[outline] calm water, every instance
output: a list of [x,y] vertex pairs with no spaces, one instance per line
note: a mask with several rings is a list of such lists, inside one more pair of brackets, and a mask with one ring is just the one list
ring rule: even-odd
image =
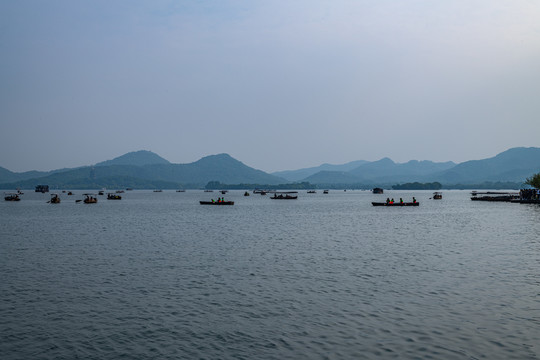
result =
[[[297,201],[281,201],[258,195],[243,197],[243,191],[231,192],[224,197],[237,203],[233,206],[199,206],[198,201],[223,196],[216,192],[189,191],[185,193],[141,191],[125,192],[121,201],[109,201],[101,196],[98,204],[75,203],[83,191],[76,191],[74,196],[62,195],[62,204],[47,204],[50,195],[27,191],[20,203],[0,202],[0,358],[5,359],[355,359],[359,358],[452,359],[534,359],[540,357],[540,206],[471,202],[467,191],[443,191],[443,200],[430,200],[431,192],[388,192],[378,196],[365,191],[330,191],[329,195],[300,193]],[[422,203],[416,208],[372,208],[370,201],[383,201],[387,196],[409,200],[414,196]]]

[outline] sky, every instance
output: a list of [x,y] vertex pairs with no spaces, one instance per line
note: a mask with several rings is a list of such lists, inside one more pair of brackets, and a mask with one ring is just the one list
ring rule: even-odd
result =
[[89,165],[138,150],[150,150],[174,163],[189,163],[211,154],[227,153],[249,166],[269,172],[388,157],[397,162],[423,160],[460,162],[491,157],[514,146],[540,147],[540,2],[535,0],[332,0],[274,0],[270,1],[202,0],[114,0],[77,1],[67,0],[0,0],[0,165],[12,171],[43,170]]

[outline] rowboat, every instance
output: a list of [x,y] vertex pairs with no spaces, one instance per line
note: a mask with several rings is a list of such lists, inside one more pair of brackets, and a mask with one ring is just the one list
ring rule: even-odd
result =
[[372,202],[372,205],[375,206],[419,206],[419,202],[402,202],[404,203],[396,202],[392,203],[380,202]]
[[86,204],[92,204],[97,203],[97,196],[96,198],[94,194],[84,194],[85,198],[83,201]]
[[279,194],[281,195],[274,194],[274,196],[269,199],[278,199],[282,200],[289,199],[297,199],[298,197],[299,196],[287,195]]
[[206,201],[200,201],[200,204],[203,205],[234,205],[234,201],[222,201],[218,202]]
[[4,199],[6,200],[4,201],[20,201],[18,194],[10,193],[5,193]]

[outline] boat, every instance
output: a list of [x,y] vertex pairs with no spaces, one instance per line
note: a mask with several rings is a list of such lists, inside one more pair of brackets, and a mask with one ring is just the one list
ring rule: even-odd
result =
[[107,194],[107,199],[110,200],[121,200],[122,198],[121,196],[116,194],[110,193]]
[[104,195],[104,191],[102,190],[98,192],[98,195]]
[[73,194],[70,190],[67,194],[68,196],[73,195]]
[[156,189],[158,190],[153,190],[153,192],[162,192],[162,190],[160,189]]
[[384,202],[372,202],[372,205],[375,206],[419,206],[419,202],[402,202],[404,203],[398,202],[393,202],[388,203]]
[[61,200],[58,194],[51,194],[51,198],[49,202],[48,200],[48,203],[54,204],[58,204],[62,201]]
[[246,191],[244,194],[244,196],[250,196],[249,192]]
[[434,192],[433,195],[433,199],[442,199],[442,193],[440,192]]
[[14,193],[4,193],[5,196],[4,197],[5,201],[20,201],[18,194]]
[[122,190],[117,190],[114,192],[118,194],[119,193],[123,193],[126,191]]
[[203,205],[234,205],[234,201],[200,201],[200,204]]
[[221,192],[220,190],[221,194],[225,194],[229,191],[227,190],[221,190]]
[[175,191],[177,192],[185,192],[185,190],[181,189],[177,190]]
[[287,192],[274,192],[274,196],[270,198],[272,199],[287,200],[296,199],[299,197],[296,195],[289,195],[291,194],[295,194],[298,192],[296,191],[291,191]]
[[213,190],[204,190],[204,192],[213,192]]
[[274,196],[269,199],[284,199],[282,200],[289,199],[296,199],[299,197],[297,196],[287,195],[279,194],[281,195],[274,194]]
[[47,185],[37,185],[35,188],[35,192],[40,192],[42,193],[49,192],[49,186]]
[[325,190],[324,189],[323,194],[329,194],[329,190]]
[[85,198],[83,201],[86,204],[90,204],[97,203],[97,197],[93,194],[84,194]]
[[317,192],[314,190],[310,190],[306,192],[309,194],[314,194]]
[[381,188],[376,187],[378,188],[373,188],[372,191],[373,194],[383,194],[384,192],[385,191]]

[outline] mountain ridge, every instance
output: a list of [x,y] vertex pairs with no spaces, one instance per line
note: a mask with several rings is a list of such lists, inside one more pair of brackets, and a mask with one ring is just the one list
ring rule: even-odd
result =
[[[60,169],[47,172],[31,171],[16,173],[4,168],[0,167],[0,188],[29,188],[42,183],[65,188],[92,184],[96,186],[103,182],[121,184],[123,178],[127,183],[150,187],[156,184],[165,184],[170,187],[183,187],[188,186],[201,187],[212,181],[217,181],[223,184],[249,183],[254,184],[281,184],[289,182],[309,182],[313,184],[394,184],[406,182],[440,182],[444,184],[477,184],[488,181],[522,182],[528,177],[540,171],[540,148],[532,147],[519,147],[509,149],[490,158],[466,161],[458,164],[451,162],[435,162],[427,160],[411,160],[405,163],[396,163],[387,157],[372,162],[359,160],[340,165],[325,164],[315,167],[270,173],[250,167],[226,153],[206,156],[194,162],[185,164],[174,164],[147,149],[128,153],[118,157],[92,165],[69,169]],[[275,176],[281,173],[287,177]],[[309,176],[300,178],[303,173]]]
[[110,160],[108,160],[95,164],[94,166],[126,165],[142,166],[146,165],[155,164],[170,164],[169,161],[154,153],[150,151],[146,150],[140,150],[136,151],[130,152]]

